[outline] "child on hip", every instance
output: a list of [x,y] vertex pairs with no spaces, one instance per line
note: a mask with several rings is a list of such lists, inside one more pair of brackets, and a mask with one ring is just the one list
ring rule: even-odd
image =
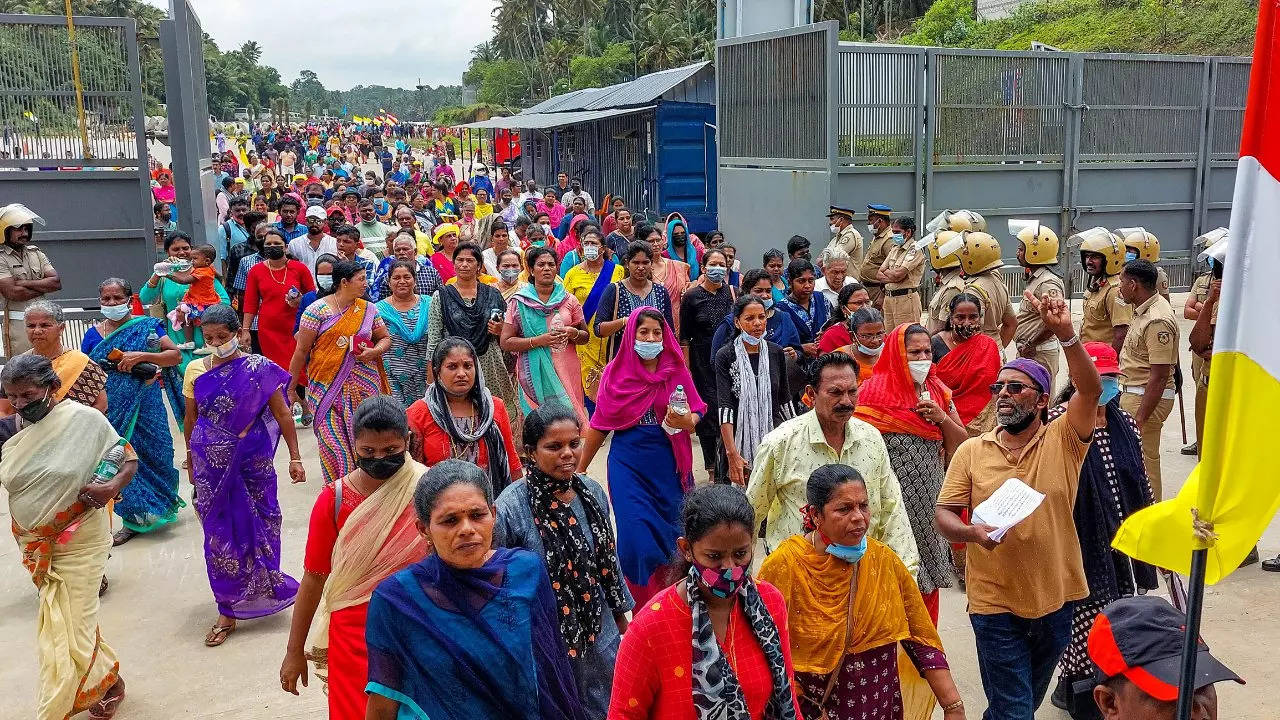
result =
[[186,341],[179,349],[190,350],[194,349],[195,330],[200,324],[200,319],[207,308],[222,301],[216,292],[215,283],[218,275],[213,266],[217,254],[214,247],[206,244],[198,246],[192,250],[192,268],[188,271],[175,271],[169,275],[169,280],[189,286],[180,304],[169,316],[174,328],[182,330]]

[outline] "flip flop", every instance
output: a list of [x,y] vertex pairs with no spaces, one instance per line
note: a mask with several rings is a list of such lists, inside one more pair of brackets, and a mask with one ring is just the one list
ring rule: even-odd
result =
[[108,581],[105,575],[101,579],[100,587],[98,592],[98,596],[102,597],[108,589],[109,585]]
[[126,528],[122,528],[113,535],[113,546],[118,546],[127,542],[140,533]]
[[120,704],[125,696],[124,682],[122,678],[119,678],[113,688],[118,688],[118,692],[112,696],[108,690],[108,696],[104,698],[93,706],[88,711],[88,716],[90,720],[110,720],[116,713]]
[[211,627],[211,631],[207,634],[204,642],[207,647],[217,647],[224,643],[229,635],[236,629],[236,625],[220,625],[216,624]]

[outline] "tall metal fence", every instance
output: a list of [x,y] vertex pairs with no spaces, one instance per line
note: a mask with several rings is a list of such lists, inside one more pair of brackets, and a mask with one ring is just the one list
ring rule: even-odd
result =
[[[108,276],[135,278],[153,262],[151,205],[136,27],[135,20],[124,18],[74,17],[75,45],[79,55],[79,94],[71,56],[71,38],[65,17],[3,14],[0,18],[0,128],[4,132],[0,150],[0,177],[0,204],[22,202],[44,218],[48,225],[36,229],[34,240],[48,255],[62,278],[63,289],[54,299],[69,305],[97,306],[97,284]],[[79,110],[78,93],[84,106],[83,121]]]
[[[1186,287],[1192,279],[1191,242],[1198,234],[1227,223],[1250,63],[1248,58],[916,48],[838,42],[835,22],[718,43],[720,147],[741,149],[721,161],[720,215],[725,233],[750,253],[784,244],[792,232],[760,232],[758,184],[763,177],[778,185],[779,171],[805,174],[804,190],[831,203],[865,211],[867,203],[887,203],[900,214],[929,218],[944,209],[968,208],[984,214],[1011,263],[1017,244],[1005,231],[1009,217],[1035,218],[1066,235],[1091,226],[1147,228],[1162,240],[1162,261],[1175,287]],[[784,101],[795,94],[760,101],[761,88],[792,87],[798,75],[806,77],[805,87],[827,87],[803,109]],[[770,137],[795,135],[812,131],[803,151]],[[802,228],[823,239],[825,222],[796,218]],[[1063,252],[1063,273],[1079,272],[1071,253]],[[729,182],[746,182],[747,192],[734,192]],[[826,83],[808,76],[826,72]]]

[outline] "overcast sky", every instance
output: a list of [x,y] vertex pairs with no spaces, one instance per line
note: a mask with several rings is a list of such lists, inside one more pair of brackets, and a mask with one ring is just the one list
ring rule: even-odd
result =
[[[205,30],[224,52],[253,39],[263,48],[262,63],[278,68],[284,83],[288,86],[304,67],[315,71],[327,89],[345,90],[357,85],[384,85],[394,87],[413,87],[420,81],[427,85],[458,84],[470,58],[470,48],[491,37],[491,12],[498,0],[266,0],[191,0]],[[144,0],[167,11],[169,0]]]

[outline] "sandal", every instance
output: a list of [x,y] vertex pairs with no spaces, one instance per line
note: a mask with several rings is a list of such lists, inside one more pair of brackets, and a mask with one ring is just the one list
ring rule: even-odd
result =
[[220,625],[216,624],[211,627],[211,631],[207,634],[204,642],[207,647],[217,647],[224,643],[229,635],[236,629],[236,625]]
[[100,597],[104,596],[104,595],[108,589],[109,585],[108,581],[105,575],[101,579],[98,595]]
[[118,678],[115,684],[108,691],[106,696],[100,701],[88,709],[88,716],[90,720],[110,720],[116,713],[120,704],[125,696],[124,682],[122,678]]
[[113,535],[113,547],[121,545],[127,542],[140,533],[127,528],[122,528]]

